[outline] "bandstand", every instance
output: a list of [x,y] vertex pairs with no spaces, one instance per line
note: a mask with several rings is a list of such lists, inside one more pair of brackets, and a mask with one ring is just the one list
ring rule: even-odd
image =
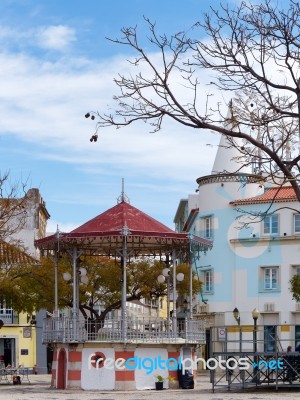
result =
[[[126,312],[126,265],[130,259],[146,256],[159,258],[171,253],[173,261],[179,259],[191,264],[191,257],[208,250],[211,246],[211,242],[193,235],[177,233],[131,205],[122,193],[117,205],[94,218],[69,233],[55,234],[36,241],[36,245],[45,256],[48,252],[57,256],[65,252],[71,255],[72,263],[73,304],[70,318],[60,317],[57,311],[57,286],[55,294],[56,302],[54,317],[45,319],[43,330],[43,344],[52,344],[53,350],[52,379],[54,388],[79,388],[87,390],[114,390],[155,389],[156,375],[173,376],[177,380],[176,364],[180,356],[184,359],[193,356],[196,346],[205,343],[205,329],[203,320],[193,320],[191,311],[189,317],[179,321],[174,307],[172,321],[159,318],[153,319],[129,319]],[[103,325],[97,330],[89,329],[90,322],[85,321],[79,314],[78,281],[79,259],[81,255],[113,257],[121,261],[122,273],[122,296],[121,317],[116,319],[106,319]],[[176,261],[173,264],[173,293],[176,293]],[[109,359],[113,364],[112,368],[104,368],[104,361]],[[190,301],[192,298],[192,273],[190,273]],[[167,379],[164,386],[168,387]],[[189,306],[192,310],[192,300]]]

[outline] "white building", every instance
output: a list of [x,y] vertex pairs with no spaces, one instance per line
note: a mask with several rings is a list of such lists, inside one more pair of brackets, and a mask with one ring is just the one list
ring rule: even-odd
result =
[[[11,329],[7,332],[0,334],[0,356],[1,354],[1,342],[4,342],[3,348],[7,347],[7,358],[14,364],[19,364],[17,361],[24,359],[24,364],[31,367],[33,366],[33,359],[37,365],[39,372],[46,372],[48,361],[46,357],[51,358],[50,350],[45,347],[42,343],[42,322],[46,314],[46,310],[41,310],[34,315],[34,326],[30,322],[33,318],[33,316],[22,313],[18,315],[13,309],[9,308],[0,303],[0,319],[4,320],[6,329]],[[23,198],[17,198],[1,199],[5,208],[7,201],[13,205],[7,208],[12,210],[17,207],[21,207],[23,211],[9,212],[13,217],[8,220],[8,230],[11,234],[6,240],[13,243],[16,247],[19,254],[24,254],[27,258],[39,259],[39,251],[34,244],[35,240],[45,237],[47,222],[50,217],[45,204],[38,188],[30,188]],[[29,339],[34,342],[33,350],[20,347],[25,338]],[[6,253],[10,246],[4,243],[0,243],[1,250]],[[11,316],[11,323],[8,322],[7,316]],[[32,330],[32,336],[26,336]],[[23,350],[26,356],[21,355]],[[22,252],[23,248],[27,254]],[[6,257],[10,256],[6,254]]]
[[[199,297],[195,312],[206,316],[212,326],[241,325],[253,325],[252,310],[256,308],[260,313],[257,323],[263,326],[261,334],[262,339],[269,334],[279,335],[284,347],[291,344],[293,348],[300,342],[300,305],[292,299],[289,282],[293,274],[300,274],[300,206],[291,187],[275,188],[265,188],[261,183],[259,176],[253,174],[246,168],[242,168],[235,163],[236,149],[227,149],[226,138],[222,137],[211,174],[197,179],[198,188],[197,192],[180,201],[175,217],[176,230],[180,232],[189,232],[213,241],[213,249],[194,261],[194,267],[203,284],[202,292]],[[266,212],[274,212],[264,218],[251,217],[249,213]],[[239,319],[234,318],[233,311],[236,307],[239,312]],[[280,329],[275,332],[275,325],[281,325]],[[265,344],[264,352],[268,350]]]
[[[47,222],[50,217],[46,207],[46,204],[41,195],[39,189],[35,188],[30,188],[27,192],[24,199],[17,199],[13,201],[20,201],[22,205],[26,210],[24,221],[21,226],[20,229],[13,233],[11,239],[16,242],[25,249],[27,253],[34,257],[39,258],[39,252],[34,244],[35,240],[45,237],[46,233]],[[8,222],[19,227],[19,222],[13,219]],[[18,215],[14,218],[18,219]]]

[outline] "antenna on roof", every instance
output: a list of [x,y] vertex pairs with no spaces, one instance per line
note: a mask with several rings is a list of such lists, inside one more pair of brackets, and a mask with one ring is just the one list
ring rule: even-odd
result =
[[125,184],[124,183],[124,178],[122,178],[122,190],[121,194],[117,199],[118,204],[122,202],[125,202],[130,203],[130,201],[128,197],[125,192],[124,188]]

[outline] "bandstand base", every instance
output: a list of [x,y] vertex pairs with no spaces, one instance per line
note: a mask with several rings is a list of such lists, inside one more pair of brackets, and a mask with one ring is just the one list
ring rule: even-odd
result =
[[[52,388],[63,389],[104,390],[155,390],[156,376],[160,375],[164,377],[164,389],[179,389],[177,368],[179,357],[188,358],[194,357],[195,345],[174,343],[137,343],[95,342],[86,342],[84,343],[56,343],[54,347],[52,369]],[[173,377],[171,381],[166,377]]]

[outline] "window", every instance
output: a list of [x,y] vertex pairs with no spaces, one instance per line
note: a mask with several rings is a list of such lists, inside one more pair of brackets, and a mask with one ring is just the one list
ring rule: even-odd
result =
[[296,325],[295,328],[295,350],[300,344],[300,326],[298,325]]
[[211,217],[208,217],[204,218],[204,237],[207,238],[211,238],[212,236],[212,219]]
[[300,265],[293,265],[292,268],[292,275],[300,275]]
[[212,292],[213,290],[213,274],[212,270],[207,270],[205,271],[204,272],[203,290],[204,293]]
[[276,327],[274,326],[264,326],[264,351],[267,352],[272,352],[276,351]]
[[264,221],[264,234],[270,235],[273,234],[277,234],[279,233],[278,224],[278,215],[271,215],[265,217],[263,223]]
[[6,307],[6,304],[5,303],[1,301],[0,306],[0,314],[3,315],[12,315],[13,311],[14,310],[10,307]]
[[205,265],[205,266],[196,267],[197,276],[198,278],[202,283],[202,285],[200,291],[201,297],[203,293],[208,293],[212,294],[214,290],[214,284],[213,280],[214,274],[213,268],[209,265]]
[[264,289],[269,290],[279,289],[278,288],[278,267],[273,267],[271,268],[264,268]]
[[294,217],[294,231],[296,234],[300,234],[300,214],[295,214]]

